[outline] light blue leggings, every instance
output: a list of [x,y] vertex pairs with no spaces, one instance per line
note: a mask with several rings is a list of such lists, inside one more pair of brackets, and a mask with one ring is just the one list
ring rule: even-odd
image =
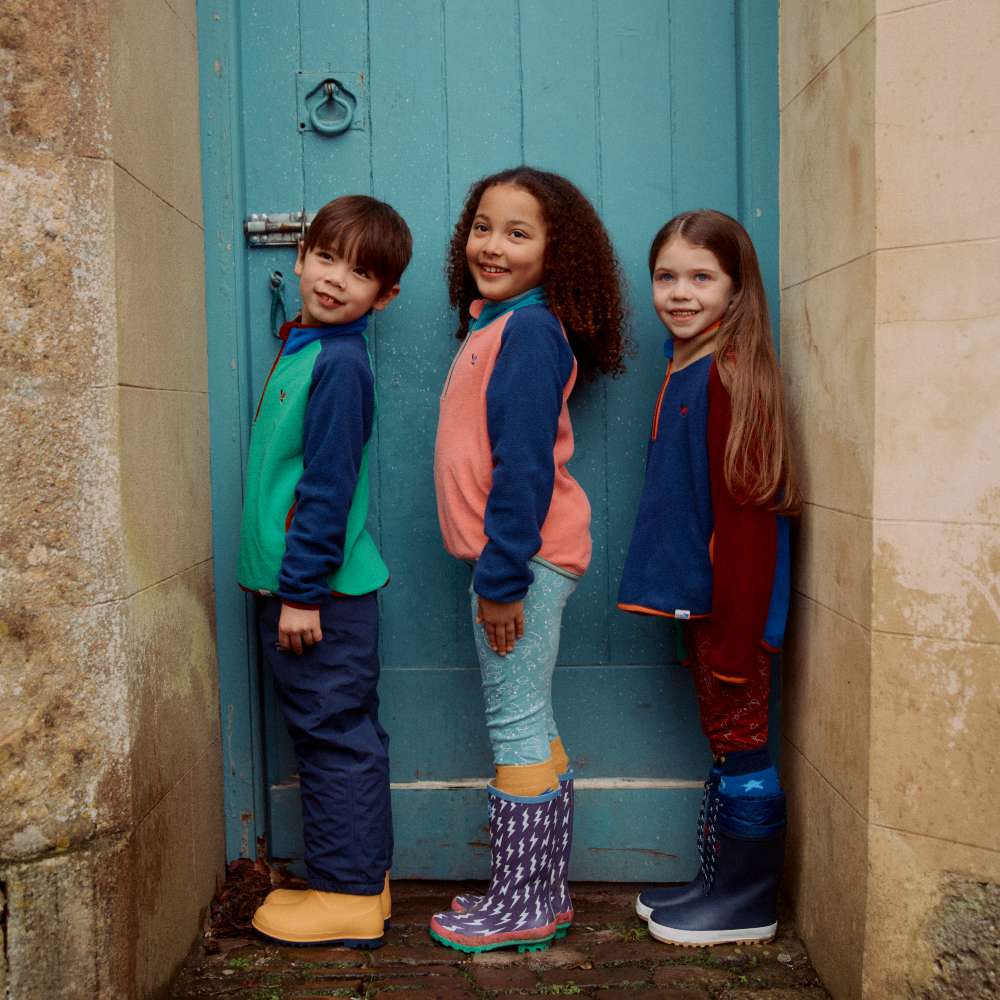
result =
[[552,679],[558,653],[562,613],[568,599],[576,588],[577,580],[556,571],[544,564],[533,560],[531,566],[535,578],[524,600],[525,631],[512,652],[503,657],[494,653],[487,643],[482,626],[475,623],[478,597],[470,588],[473,628],[481,672],[487,726],[495,764],[514,765],[538,764],[550,759],[550,743],[558,734],[552,711]]

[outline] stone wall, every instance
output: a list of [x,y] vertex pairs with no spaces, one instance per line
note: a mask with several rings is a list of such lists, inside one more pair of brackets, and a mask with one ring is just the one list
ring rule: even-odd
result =
[[212,612],[205,330],[194,0],[70,3],[60,0],[0,0],[0,192],[6,219],[0,234],[0,376],[4,389],[0,410],[5,435],[0,470],[0,769],[1,983],[13,998],[156,996],[193,943],[223,860],[220,745]]
[[[789,882],[800,927],[818,971],[836,997],[981,996],[988,972],[1000,978],[995,922],[1000,868],[1000,812],[995,795],[1000,715],[1000,428],[995,347],[1000,330],[1000,195],[991,171],[1000,153],[1000,7],[992,0],[946,0],[932,4],[902,0],[789,0],[781,6],[782,355],[805,476],[807,503],[799,532],[795,608],[786,662],[784,767],[791,803]],[[960,956],[957,939],[979,932]]]

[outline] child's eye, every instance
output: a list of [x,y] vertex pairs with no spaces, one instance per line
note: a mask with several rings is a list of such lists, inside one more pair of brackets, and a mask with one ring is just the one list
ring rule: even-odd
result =
[[328,251],[318,251],[317,256],[322,260],[326,262],[332,262],[334,258],[332,254]]
[[655,280],[661,282],[667,282],[673,280],[673,275],[667,272],[663,272],[655,276]]
[[368,278],[370,275],[369,271],[365,268],[361,266],[358,266],[353,269],[355,274],[362,278]]
[[712,276],[707,273],[701,272],[694,275],[696,281],[703,282],[710,281]]
[[511,236],[518,238],[527,238],[527,235],[524,231],[517,229],[511,231]]
[[485,232],[489,229],[484,223],[480,222],[475,222],[472,227],[474,232],[481,233]]

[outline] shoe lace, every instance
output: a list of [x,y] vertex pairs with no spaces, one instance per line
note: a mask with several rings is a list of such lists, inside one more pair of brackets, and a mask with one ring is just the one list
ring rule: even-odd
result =
[[718,843],[716,835],[716,821],[721,804],[721,800],[714,785],[709,781],[705,781],[705,790],[699,815],[697,842],[697,846],[703,883],[703,892],[706,896],[711,890],[714,881],[716,860],[718,852]]

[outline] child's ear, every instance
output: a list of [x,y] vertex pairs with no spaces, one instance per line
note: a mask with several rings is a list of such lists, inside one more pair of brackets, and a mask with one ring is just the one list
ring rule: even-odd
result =
[[298,240],[298,248],[297,257],[294,268],[294,275],[301,276],[303,270],[304,256],[304,244],[302,240]]
[[381,312],[399,293],[400,287],[397,283],[388,290],[380,295],[373,304],[372,308]]

